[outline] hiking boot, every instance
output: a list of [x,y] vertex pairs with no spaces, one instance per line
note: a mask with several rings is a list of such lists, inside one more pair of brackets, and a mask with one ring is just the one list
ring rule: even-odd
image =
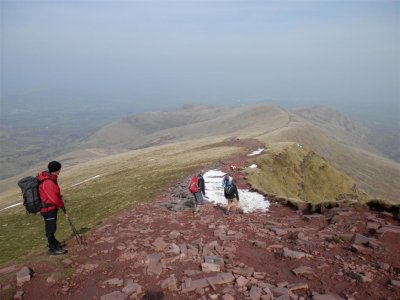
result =
[[58,245],[56,246],[62,248],[66,246],[66,243],[64,242],[60,242],[57,240],[55,240],[55,244]]
[[61,247],[56,247],[58,248],[49,249],[48,251],[50,255],[62,255],[67,253],[67,250],[66,250]]

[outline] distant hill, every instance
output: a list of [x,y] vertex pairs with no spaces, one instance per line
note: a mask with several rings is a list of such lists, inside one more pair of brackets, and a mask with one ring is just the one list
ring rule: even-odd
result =
[[294,114],[302,119],[310,122],[315,125],[325,133],[331,137],[342,143],[373,152],[377,153],[400,163],[400,130],[396,128],[385,127],[370,123],[368,126],[363,123],[354,121],[333,109],[322,106],[315,106],[308,108],[298,109],[294,111]]
[[375,148],[368,144],[367,138],[371,130],[367,127],[350,119],[342,114],[330,108],[322,106],[314,106],[314,107],[295,110],[293,115],[299,116],[303,120],[308,121],[315,125],[325,133],[336,140],[345,144],[366,148],[366,150],[375,151]]
[[217,136],[229,136],[236,135],[247,136],[267,130],[273,130],[281,127],[285,125],[289,122],[289,117],[287,112],[275,106],[267,105],[251,105],[236,107],[190,106],[171,112],[154,112],[135,115],[110,124],[102,128],[94,134],[90,136],[82,142],[81,147],[102,148],[135,149],[168,143],[206,137]]

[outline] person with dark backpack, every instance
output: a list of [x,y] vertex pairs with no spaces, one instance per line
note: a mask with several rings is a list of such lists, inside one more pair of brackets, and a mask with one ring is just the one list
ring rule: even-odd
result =
[[203,196],[205,196],[205,181],[203,177],[204,173],[205,173],[204,170],[201,170],[197,177],[198,177],[198,187],[200,191],[201,191]]
[[239,200],[239,196],[237,187],[234,179],[229,180],[229,176],[224,187],[224,195],[228,202],[227,208],[225,212],[226,215],[230,215],[229,214],[230,209],[233,204],[235,197],[238,202]]
[[61,170],[61,162],[53,161],[48,164],[48,170],[40,172],[37,178],[39,182],[39,194],[41,201],[41,207],[40,212],[44,219],[45,225],[45,233],[48,244],[49,254],[54,255],[61,255],[67,252],[64,248],[65,244],[58,241],[55,237],[57,221],[57,215],[59,209],[63,210],[65,216],[68,220],[69,218],[65,208],[60,189],[58,185],[58,176]]

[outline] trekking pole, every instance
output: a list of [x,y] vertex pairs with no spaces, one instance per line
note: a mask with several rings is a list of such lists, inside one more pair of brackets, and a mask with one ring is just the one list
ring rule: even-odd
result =
[[69,223],[74,234],[78,244],[82,246],[87,246],[87,244],[83,237],[79,234],[69,217],[67,219]]

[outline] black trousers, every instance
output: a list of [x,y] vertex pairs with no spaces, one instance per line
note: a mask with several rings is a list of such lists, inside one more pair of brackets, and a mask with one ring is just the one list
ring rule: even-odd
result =
[[55,237],[57,221],[57,216],[58,210],[54,210],[46,213],[42,213],[43,219],[44,217],[45,227],[45,233],[48,243],[48,245],[49,249],[53,249],[57,248],[58,244],[58,242]]

